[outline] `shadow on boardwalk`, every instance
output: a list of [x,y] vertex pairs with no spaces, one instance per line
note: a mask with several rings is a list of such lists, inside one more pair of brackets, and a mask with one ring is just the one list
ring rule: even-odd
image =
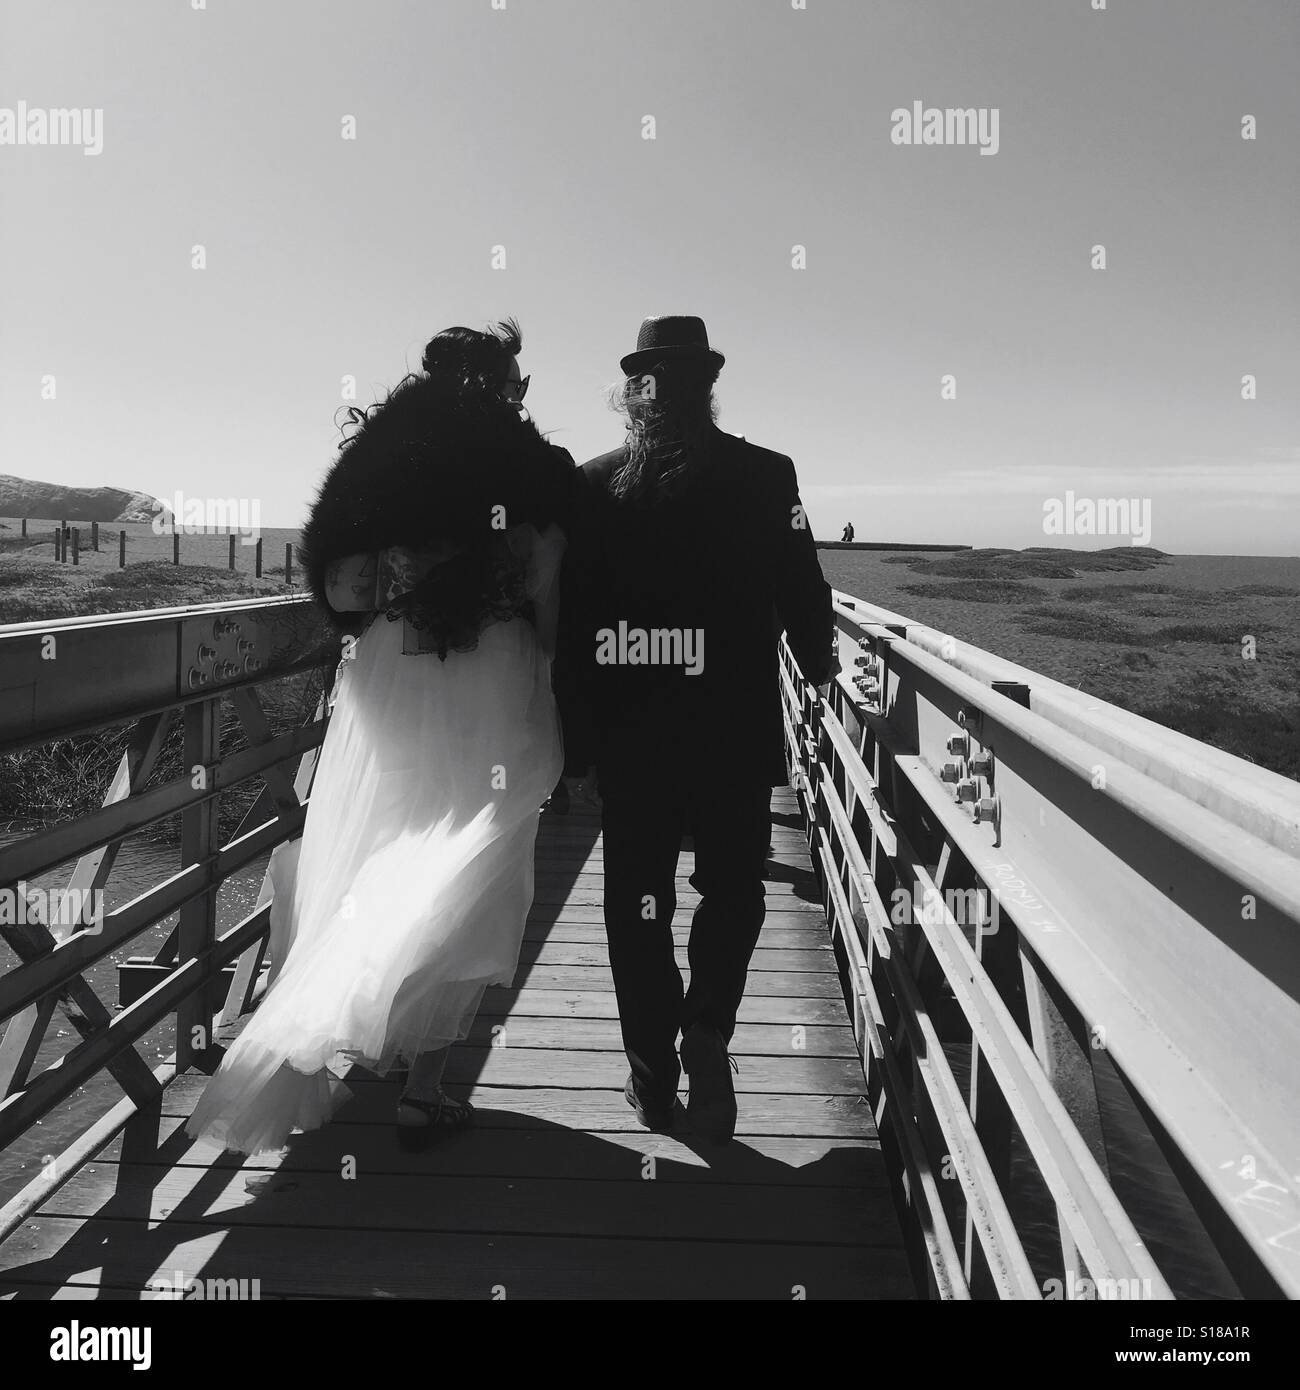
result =
[[[58,1297],[151,1298],[154,1280],[237,1280],[264,1298],[910,1298],[913,1289],[825,926],[789,792],[776,793],[766,924],[735,1037],[740,1113],[737,1141],[719,1148],[682,1130],[664,1137],[641,1130],[622,1095],[626,1070],[600,921],[600,842],[593,818],[545,816],[537,854],[537,896],[515,989],[491,991],[471,1037],[454,1052],[447,1079],[478,1106],[478,1125],[417,1154],[398,1149],[391,1126],[398,1081],[354,1068],[347,1078],[352,1094],[328,1127],[293,1138],[282,1152],[247,1162],[186,1138],[182,1127],[206,1079],[195,1073],[174,1081],[153,1114],[141,1114],[0,1248],[0,1291],[17,1300]],[[693,904],[688,850],[679,869],[678,943],[682,950]]]

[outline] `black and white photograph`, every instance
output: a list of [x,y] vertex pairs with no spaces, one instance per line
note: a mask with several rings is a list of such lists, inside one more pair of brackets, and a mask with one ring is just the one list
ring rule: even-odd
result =
[[[68,1361],[184,1375],[203,1349],[269,1335],[267,1369],[433,1374],[477,1326],[413,1325],[388,1302],[888,1303],[863,1369],[969,1366],[964,1349],[1008,1336],[1088,1372],[1130,1363],[1267,1365],[1285,1346],[1276,1307],[1300,1289],[1300,4],[1275,0],[0,0],[0,1302],[9,1352],[40,1372]],[[923,1304],[1087,1302],[1058,1317],[924,1308]]]

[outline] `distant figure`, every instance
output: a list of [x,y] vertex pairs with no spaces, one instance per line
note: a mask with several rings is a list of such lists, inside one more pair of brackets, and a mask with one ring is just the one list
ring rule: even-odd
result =
[[[722,1142],[732,1138],[737,1115],[729,1047],[765,910],[764,867],[769,845],[771,787],[786,782],[778,641],[782,628],[808,681],[828,682],[836,672],[834,615],[810,528],[791,524],[803,514],[791,459],[718,429],[712,388],[723,362],[697,316],[672,316],[645,320],[634,351],[623,358],[619,405],[628,423],[624,446],[584,465],[562,589],[556,687],[565,724],[566,768],[580,797],[598,777],[605,855],[604,917],[622,1034],[631,1069],[624,1096],[648,1129],[672,1128],[680,1071],[689,1073],[689,1115],[695,1131]],[[675,875],[685,826],[695,840],[692,885],[700,895],[689,936],[690,988],[685,994],[674,954]]]
[[854,539],[854,528],[851,521],[845,525],[841,539],[844,543],[851,543]]

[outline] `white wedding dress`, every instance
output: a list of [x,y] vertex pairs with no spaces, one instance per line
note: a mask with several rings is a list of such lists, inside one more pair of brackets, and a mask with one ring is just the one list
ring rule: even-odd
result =
[[281,847],[272,861],[271,985],[204,1091],[186,1130],[247,1154],[280,1148],[292,1130],[322,1125],[347,1093],[339,1079],[353,1061],[384,1072],[399,1053],[408,1059],[466,1036],[487,986],[511,983],[533,894],[533,855],[539,810],[562,771],[562,748],[551,684],[550,643],[565,536],[557,527],[520,526],[506,533],[513,549],[527,560],[527,590],[539,615],[536,627],[524,617],[490,623],[469,653],[403,655],[404,622],[375,618],[344,663],[300,841]]

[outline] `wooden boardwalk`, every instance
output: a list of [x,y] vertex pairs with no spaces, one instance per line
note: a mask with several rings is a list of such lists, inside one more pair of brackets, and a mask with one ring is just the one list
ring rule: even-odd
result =
[[[641,1129],[622,1095],[626,1072],[601,921],[602,851],[595,817],[544,815],[538,844],[536,897],[515,988],[490,991],[472,1037],[454,1052],[447,1080],[478,1107],[478,1125],[419,1154],[399,1151],[391,1128],[398,1083],[354,1068],[351,1098],[324,1130],[294,1137],[283,1153],[246,1162],[185,1138],[182,1127],[206,1079],[197,1073],[178,1078],[164,1093],[159,1113],[139,1115],[0,1247],[0,1297],[140,1298],[156,1278],[258,1279],[262,1298],[911,1298],[913,1285],[792,792],[776,790],[767,913],[734,1041],[740,1111],[736,1142],[720,1148],[689,1134],[653,1135]],[[693,865],[687,850],[679,863],[677,937],[683,971],[687,922],[697,899],[686,881]]]

